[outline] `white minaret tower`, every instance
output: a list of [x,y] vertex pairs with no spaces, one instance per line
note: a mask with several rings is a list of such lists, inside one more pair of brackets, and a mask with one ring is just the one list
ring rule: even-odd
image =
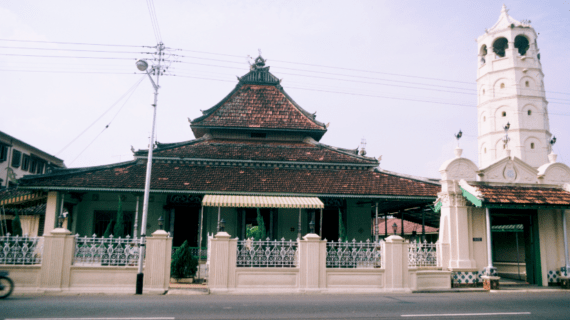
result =
[[[503,5],[498,22],[477,39],[479,53],[478,58],[477,86],[478,90],[478,129],[479,167],[484,168],[507,155],[507,149],[516,157],[536,168],[548,162],[549,144],[550,137],[547,104],[544,91],[543,74],[536,40],[537,34],[528,21],[519,22],[508,15],[507,7]],[[507,123],[511,124],[508,133],[510,141],[506,147],[503,140]]]

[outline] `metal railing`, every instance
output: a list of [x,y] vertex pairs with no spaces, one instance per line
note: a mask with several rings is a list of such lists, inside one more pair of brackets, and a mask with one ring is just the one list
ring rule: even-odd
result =
[[28,265],[41,264],[43,252],[44,238],[40,237],[16,236],[12,236],[7,232],[6,236],[0,236],[0,264],[13,265]]
[[78,266],[138,266],[139,251],[138,246],[139,239],[128,236],[124,238],[114,238],[111,236],[108,238],[98,238],[95,234],[91,237],[80,237],[76,234],[76,241],[73,265]]
[[368,240],[365,242],[353,240],[350,242],[341,242],[342,241],[337,242],[331,241],[326,244],[327,248],[326,267],[329,268],[377,268],[381,267],[382,241],[376,242]]
[[421,242],[414,241],[409,243],[408,249],[408,253],[409,267],[426,267],[437,266],[437,247],[435,243],[428,243],[427,241]]
[[[206,260],[207,258],[207,247],[201,247],[203,248],[195,247],[189,247],[190,250],[192,254],[192,256],[196,257],[201,260]],[[172,247],[172,256],[173,258],[175,253],[179,247]]]
[[236,263],[237,267],[296,267],[298,259],[298,242],[291,240],[288,241],[283,238],[280,240],[271,240],[268,238],[265,240],[260,240],[256,241],[250,239],[237,241],[237,256]]

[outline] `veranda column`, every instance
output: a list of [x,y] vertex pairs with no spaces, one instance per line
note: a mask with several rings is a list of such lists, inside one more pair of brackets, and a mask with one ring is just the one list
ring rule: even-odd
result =
[[570,289],[570,273],[569,252],[568,245],[567,226],[567,222],[568,214],[570,210],[562,210],[563,230],[564,247],[565,257],[565,265],[560,268],[561,277],[560,278],[561,287],[565,289]]
[[44,234],[49,235],[51,231],[55,228],[55,226],[59,212],[59,199],[60,197],[58,191],[49,191],[48,196],[46,207],[44,227]]
[[497,269],[493,267],[492,260],[492,249],[491,230],[490,209],[486,207],[486,228],[487,234],[486,238],[487,246],[487,255],[488,265],[483,271],[483,276],[482,276],[484,288],[487,290],[491,290],[491,289],[495,290],[499,289],[499,278],[497,275]]
[[301,239],[301,235],[302,219],[302,210],[303,209],[299,208],[298,226],[298,235],[297,239]]

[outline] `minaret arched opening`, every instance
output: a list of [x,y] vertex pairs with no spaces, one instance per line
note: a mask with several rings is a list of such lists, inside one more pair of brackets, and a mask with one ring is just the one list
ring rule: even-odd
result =
[[481,65],[485,64],[486,62],[485,56],[487,55],[487,47],[484,43],[481,47],[479,54],[481,58],[480,61]]
[[493,42],[493,52],[499,57],[505,57],[505,53],[507,48],[508,48],[508,41],[506,38],[502,37],[498,38]]
[[524,56],[529,48],[529,41],[527,37],[523,35],[518,35],[515,37],[514,44],[515,48],[519,49],[518,50],[519,55]]

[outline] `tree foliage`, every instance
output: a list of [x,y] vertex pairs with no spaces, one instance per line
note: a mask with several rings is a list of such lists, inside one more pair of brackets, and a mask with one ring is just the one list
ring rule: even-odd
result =
[[258,225],[256,226],[251,227],[246,230],[246,238],[251,238],[255,240],[265,240],[266,238],[266,230],[264,221],[263,217],[260,212],[260,210],[258,207],[257,212],[257,216],[256,220]]
[[171,277],[176,279],[185,278],[189,278],[195,276],[197,270],[198,264],[198,259],[194,256],[193,256],[186,240],[175,252],[172,258],[171,265]]
[[107,227],[103,235],[103,238],[109,238],[112,233],[113,228],[115,224],[115,220],[111,220],[107,226]]
[[124,224],[124,220],[122,206],[121,196],[119,194],[119,198],[117,216],[116,221],[113,230],[113,236],[116,237],[124,237],[124,231],[125,227]]
[[343,215],[341,210],[339,207],[339,241],[346,241],[347,239],[345,225],[344,227]]
[[15,236],[17,235],[22,237],[23,233],[21,226],[20,218],[18,212],[17,208],[15,211],[15,216],[11,223],[12,231],[12,235]]

